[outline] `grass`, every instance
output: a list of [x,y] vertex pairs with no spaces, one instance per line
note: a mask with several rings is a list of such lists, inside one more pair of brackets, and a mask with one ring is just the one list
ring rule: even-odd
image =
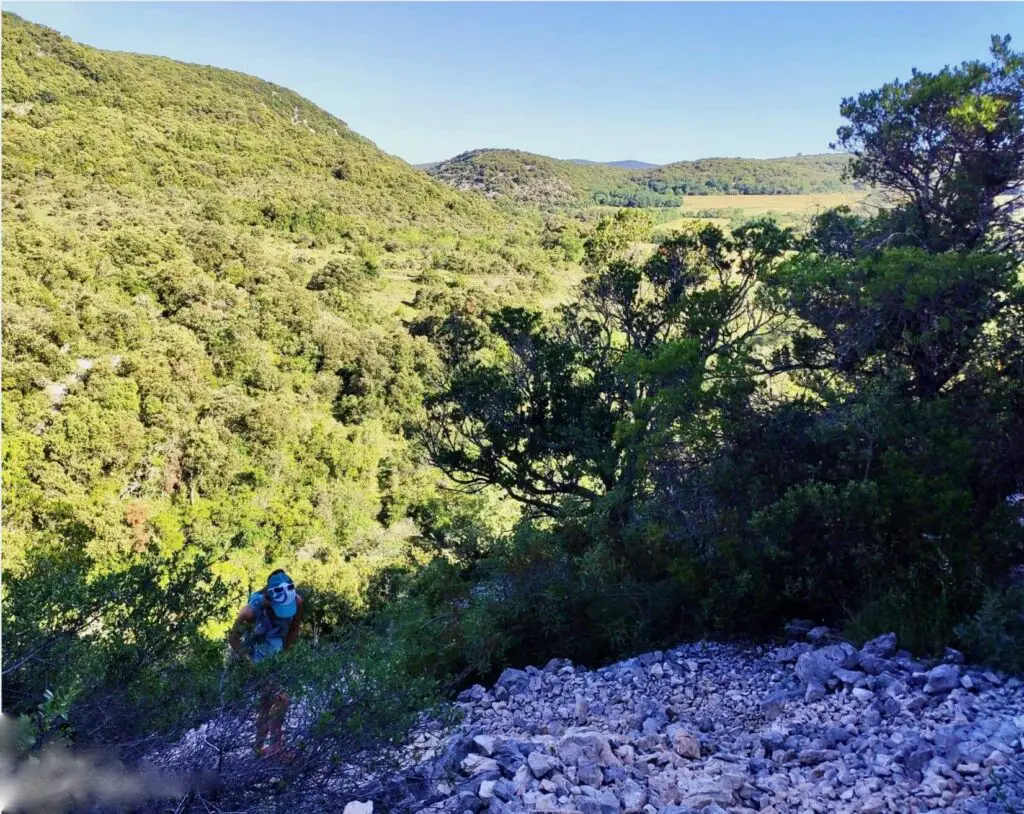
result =
[[687,197],[679,210],[683,212],[692,212],[715,209],[737,209],[752,215],[772,213],[803,213],[812,214],[817,211],[843,205],[854,207],[862,204],[867,196],[865,192],[842,192],[838,193],[815,193],[800,195],[707,195]]
[[674,212],[677,216],[656,224],[655,231],[667,234],[697,220],[702,223],[711,223],[724,228],[733,227],[741,222],[768,215],[773,216],[782,226],[799,226],[815,214],[834,207],[848,206],[854,209],[880,205],[880,201],[867,192],[856,191],[835,193],[815,193],[795,195],[713,195],[691,196]]

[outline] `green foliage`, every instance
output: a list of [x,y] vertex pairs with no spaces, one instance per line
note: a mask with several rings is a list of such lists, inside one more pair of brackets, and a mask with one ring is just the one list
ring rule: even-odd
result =
[[989,589],[975,614],[955,628],[961,645],[971,658],[1016,673],[1024,672],[1024,589],[1019,584],[1003,589]]
[[56,543],[46,552],[33,550],[23,570],[8,581],[6,595],[4,684],[17,706],[29,707],[32,699],[47,695],[47,712],[38,722],[40,736],[48,736],[55,727],[48,717],[51,712],[62,720],[61,734],[72,738],[83,731],[100,740],[130,737],[185,720],[202,698],[202,684],[210,677],[211,658],[216,661],[219,650],[202,634],[208,620],[230,612],[223,583],[210,575],[210,561],[182,552],[140,555],[122,567],[96,576],[98,561]]
[[578,223],[561,218],[554,218],[547,221],[541,239],[542,247],[554,249],[560,249],[564,254],[566,261],[577,263],[584,258],[584,241]]
[[[587,275],[576,298],[552,317],[511,308],[449,322],[432,335],[445,368],[428,403],[427,447],[439,465],[468,487],[497,486],[528,507],[512,546],[475,561],[471,576],[484,595],[501,585],[495,599],[472,598],[466,612],[490,620],[464,636],[465,662],[482,670],[501,658],[539,661],[570,652],[586,659],[606,658],[684,630],[766,633],[794,615],[847,625],[859,637],[896,629],[903,643],[919,651],[941,650],[961,621],[960,635],[980,657],[993,658],[1001,646],[1012,663],[1019,648],[1015,595],[990,593],[1024,557],[1024,534],[1003,501],[1024,473],[1024,362],[1019,335],[1024,319],[1024,291],[1008,228],[965,200],[988,201],[1003,181],[985,173],[961,178],[929,206],[914,203],[868,218],[841,209],[818,216],[800,241],[770,221],[739,227],[729,236],[707,225],[666,237],[648,259],[635,251],[651,224],[621,213],[594,226],[585,242]],[[997,43],[995,67],[972,65],[937,78],[923,75],[843,105],[853,123],[840,136],[861,141],[853,176],[902,191],[891,165],[928,179],[934,157],[912,127],[918,116],[945,110],[937,125],[953,144],[972,138],[972,167],[1003,166],[1003,145],[1018,137],[1013,88],[1006,105],[970,95],[976,87],[1011,83],[1020,61]],[[598,623],[598,596],[609,611]]]
[[932,251],[979,249],[985,241],[999,248],[1018,246],[1020,228],[1014,213],[1024,159],[1024,56],[1009,49],[1010,37],[992,37],[992,62],[973,61],[932,74],[914,71],[910,80],[893,82],[841,102],[841,114],[850,121],[838,130],[838,146],[854,155],[849,170],[852,178],[892,189],[907,201],[913,232],[919,244]]
[[804,367],[831,369],[867,377],[904,378],[921,398],[932,398],[961,374],[972,359],[985,352],[985,346],[1001,338],[990,329],[1004,311],[1020,304],[1023,291],[1017,280],[1017,269],[1011,257],[996,255],[931,255],[918,248],[887,250],[856,259],[823,258],[809,252],[789,263],[771,283],[773,292],[785,299],[785,305],[809,326],[797,331],[793,339],[794,356]]
[[752,290],[782,256],[792,238],[768,223],[739,230],[731,239],[711,225],[677,237],[644,261],[626,259],[626,248],[650,226],[640,216],[623,214],[600,223],[587,243],[587,264],[596,271],[583,282],[578,301],[565,307],[550,325],[539,314],[509,306],[490,314],[486,320],[450,320],[434,338],[447,367],[442,390],[428,400],[423,435],[434,462],[459,482],[469,486],[494,485],[533,509],[556,516],[573,511],[578,502],[589,503],[606,498],[625,506],[647,486],[644,470],[653,456],[672,455],[676,443],[701,448],[718,421],[722,403],[741,398],[752,383],[742,375],[755,341],[767,325],[759,319],[748,320],[744,307]]

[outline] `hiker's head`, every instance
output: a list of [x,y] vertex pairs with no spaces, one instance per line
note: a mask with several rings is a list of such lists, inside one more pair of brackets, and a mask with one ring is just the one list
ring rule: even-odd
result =
[[268,600],[276,616],[287,618],[292,617],[296,612],[296,595],[294,582],[283,569],[277,569],[270,574],[264,593]]

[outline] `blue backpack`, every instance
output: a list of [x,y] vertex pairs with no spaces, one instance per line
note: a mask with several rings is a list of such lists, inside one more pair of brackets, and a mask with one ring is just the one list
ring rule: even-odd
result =
[[262,592],[255,592],[250,597],[248,603],[254,610],[256,619],[246,639],[246,644],[252,656],[254,662],[259,662],[282,651],[287,634],[293,619],[275,617],[264,605],[264,597]]

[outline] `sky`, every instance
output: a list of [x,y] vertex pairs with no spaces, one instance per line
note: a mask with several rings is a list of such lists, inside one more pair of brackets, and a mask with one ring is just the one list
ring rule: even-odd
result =
[[289,88],[305,96],[390,153],[416,164],[440,160],[477,147],[515,148],[557,157],[604,161],[630,159],[660,163],[714,156],[759,158],[826,152],[840,122],[840,99],[909,75],[912,67],[928,71],[987,55],[991,34],[1015,34],[1017,48],[1024,47],[1024,3],[802,3],[426,3],[10,3],[4,8],[95,47],[163,56],[245,72]]

